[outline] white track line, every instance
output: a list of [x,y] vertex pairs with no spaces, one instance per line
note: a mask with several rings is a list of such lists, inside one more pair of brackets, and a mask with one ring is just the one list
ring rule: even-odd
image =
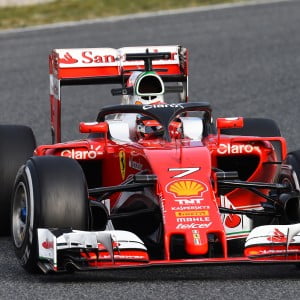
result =
[[193,7],[177,9],[167,10],[163,10],[155,12],[149,12],[132,14],[102,18],[86,20],[65,22],[27,27],[25,28],[21,28],[4,30],[0,30],[0,34],[16,33],[29,32],[39,30],[54,29],[66,27],[70,27],[100,23],[105,23],[122,21],[126,20],[148,18],[159,16],[163,16],[183,14],[189,13],[202,12],[232,8],[247,6],[252,6],[268,4],[277,3],[288,2],[292,2],[297,0],[244,0],[243,2],[229,3],[212,5]]

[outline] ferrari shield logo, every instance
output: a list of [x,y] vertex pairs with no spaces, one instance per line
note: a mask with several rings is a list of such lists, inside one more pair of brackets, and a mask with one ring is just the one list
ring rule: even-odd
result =
[[122,149],[119,153],[119,155],[120,169],[122,180],[126,179],[125,178],[126,168],[126,162],[125,151],[123,150]]

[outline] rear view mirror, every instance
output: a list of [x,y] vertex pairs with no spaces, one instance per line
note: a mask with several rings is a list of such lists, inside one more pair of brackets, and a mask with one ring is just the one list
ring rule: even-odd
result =
[[216,125],[219,132],[222,129],[241,128],[244,126],[244,121],[243,117],[237,117],[233,118],[217,118],[216,123]]
[[79,129],[80,133],[107,133],[108,131],[108,124],[105,122],[91,122],[93,123],[87,122],[80,122]]
[[232,118],[217,118],[216,122],[218,137],[218,144],[220,143],[220,139],[221,129],[226,129],[239,128],[243,128],[244,124],[244,120],[243,117],[236,117]]

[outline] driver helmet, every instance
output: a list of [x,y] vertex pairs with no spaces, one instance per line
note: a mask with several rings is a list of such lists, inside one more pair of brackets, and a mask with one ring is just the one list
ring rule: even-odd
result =
[[164,84],[160,76],[156,72],[152,71],[145,72],[133,72],[129,78],[127,83],[127,87],[133,87],[133,95],[124,95],[122,103],[127,104],[135,104],[140,105],[151,104],[164,103],[164,97],[163,95],[165,91]]
[[138,116],[137,121],[136,119],[137,126],[136,131],[138,139],[150,139],[160,137],[163,135],[163,128],[159,122],[148,117],[142,116]]

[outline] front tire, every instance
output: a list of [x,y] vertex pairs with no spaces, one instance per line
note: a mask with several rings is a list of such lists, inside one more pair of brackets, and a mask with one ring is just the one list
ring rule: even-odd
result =
[[82,170],[79,164],[74,160],[67,158],[52,156],[45,156],[43,157],[32,157],[19,171],[15,182],[12,206],[12,237],[16,255],[19,260],[22,267],[28,272],[33,273],[38,271],[38,251],[37,228],[70,228],[78,230],[88,230],[89,226],[89,210],[86,181]]

